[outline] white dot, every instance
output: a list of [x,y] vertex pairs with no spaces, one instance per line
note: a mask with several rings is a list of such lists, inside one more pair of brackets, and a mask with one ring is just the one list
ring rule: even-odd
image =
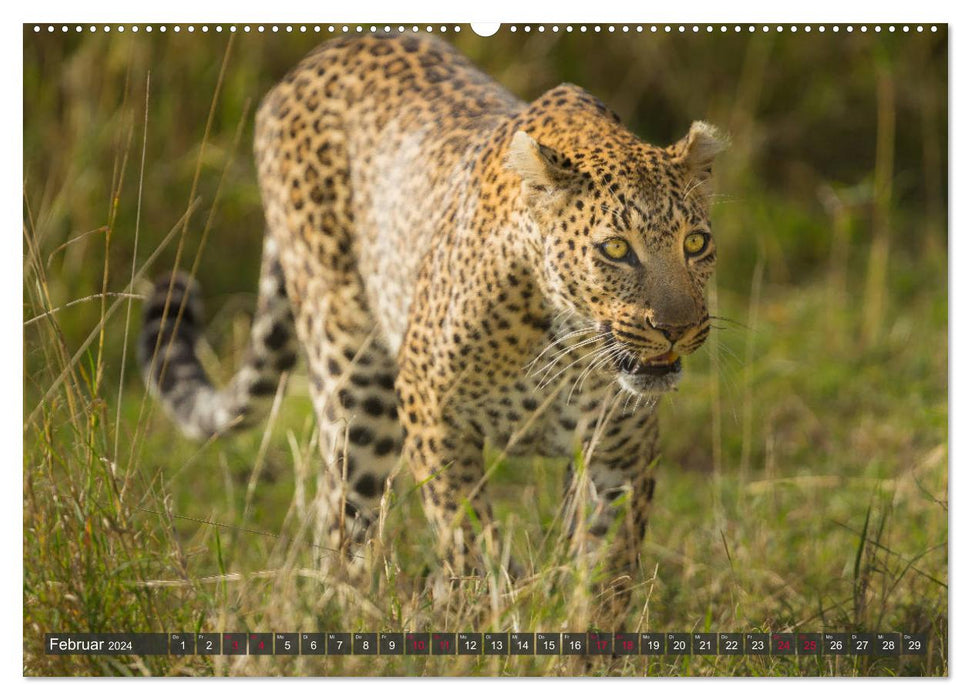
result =
[[824,33],[826,30],[825,26],[820,25],[818,28],[818,30],[820,33]]
[[767,26],[763,26],[763,32],[766,33],[769,31],[769,27]]
[[874,28],[874,32],[879,33],[883,30],[882,29],[880,26],[875,26]]
[[573,27],[570,25],[569,24],[566,28],[566,31],[569,33],[573,31]]
[[510,32],[514,33],[517,31],[517,27],[514,25],[510,27]]
[[527,33],[531,32],[531,27],[528,25],[524,27],[523,31]]
[[918,26],[917,29],[918,32],[923,32],[923,26]]
[[539,32],[545,32],[545,26],[541,25],[537,28],[538,33]]
[[697,33],[699,30],[698,26],[696,25],[692,27],[692,32]]
[[853,27],[854,26],[850,25],[846,27],[846,31],[849,33],[852,33],[853,31]]
[[161,33],[165,33],[167,31],[167,27],[165,25],[161,25],[163,26],[160,26],[159,30]]
[[864,33],[867,32],[867,25],[866,27],[865,25],[860,28],[860,31]]
[[930,27],[932,32],[937,32],[937,26],[935,25]]
[[683,25],[679,25],[678,29],[679,33],[683,33],[685,31],[685,27]]
[[37,25],[35,25],[34,28],[35,33],[41,32],[40,31],[40,27]]

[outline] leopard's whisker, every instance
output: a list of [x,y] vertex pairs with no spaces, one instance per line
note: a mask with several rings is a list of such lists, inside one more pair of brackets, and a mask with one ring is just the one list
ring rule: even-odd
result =
[[[595,328],[590,328],[572,332],[560,338],[555,342],[550,344],[538,355],[536,359],[531,365],[540,359],[544,355],[552,350],[556,345],[560,345],[572,337],[580,336],[595,332]],[[561,357],[576,348],[584,345],[603,336],[599,333],[595,336],[579,340],[569,344],[561,350],[551,362],[555,362]],[[544,365],[544,367],[536,372],[544,370],[549,365]]]
[[605,348],[605,355],[592,361],[584,371],[579,374],[572,387],[567,399],[568,404],[575,390],[578,389],[582,392],[583,384],[587,376],[607,363],[615,359],[623,349],[619,347]]
[[693,178],[689,180],[682,195],[682,199],[686,200],[694,190],[703,185],[708,181],[704,178]]
[[730,324],[736,327],[747,330],[752,330],[747,324],[743,323],[731,318],[723,316],[715,315],[709,315],[707,319],[712,320],[722,321]]
[[523,368],[527,370],[531,368],[548,352],[555,347],[572,337],[589,333],[596,331],[597,327],[591,324],[589,327],[578,329],[558,337],[546,345],[529,364]]
[[582,361],[583,361],[603,351],[603,348],[598,348],[590,352],[575,360],[559,370],[556,374],[548,378],[544,378],[537,387],[538,390],[546,387],[558,377],[571,367]]
[[602,340],[605,334],[601,333],[596,336],[582,340],[573,344],[561,351],[555,356],[545,365],[541,368],[530,373],[532,374],[538,374],[545,371],[549,371],[561,358],[577,349],[598,341]]
[[611,360],[616,352],[615,348],[608,347],[601,349],[601,355],[594,358],[582,372],[578,376],[574,381],[566,400],[566,403],[569,404],[576,389],[578,384],[582,385],[582,380],[596,368]]

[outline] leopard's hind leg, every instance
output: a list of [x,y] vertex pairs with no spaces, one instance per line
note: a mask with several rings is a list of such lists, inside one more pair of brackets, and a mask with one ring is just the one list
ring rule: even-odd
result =
[[307,345],[312,397],[320,428],[324,468],[321,476],[320,493],[319,543],[326,548],[321,554],[329,557],[337,548],[359,558],[361,544],[366,540],[375,521],[388,477],[399,463],[402,441],[402,430],[398,418],[394,388],[395,364],[384,344],[376,335],[361,294],[351,294],[349,289],[329,290],[319,281],[310,285],[315,291],[302,306],[298,316],[298,328]]
[[278,241],[299,337],[307,354],[312,398],[320,429],[323,466],[318,483],[317,544],[325,566],[344,552],[359,561],[363,543],[369,539],[387,479],[399,460],[402,438],[394,389],[395,361],[376,329],[380,328],[369,308],[357,261],[359,253],[351,202],[351,174],[341,112],[321,90],[328,70],[334,70],[323,51],[307,70],[326,72],[321,80],[305,84],[299,70],[268,94],[257,116],[256,151],[265,213],[271,235]]

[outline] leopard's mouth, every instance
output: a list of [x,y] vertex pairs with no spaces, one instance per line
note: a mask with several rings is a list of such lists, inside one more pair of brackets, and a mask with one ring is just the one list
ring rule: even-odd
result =
[[623,350],[614,361],[618,371],[624,374],[632,376],[643,376],[660,377],[681,371],[681,362],[680,357],[677,353],[670,351],[641,361],[635,354]]
[[672,350],[646,358],[642,358],[613,335],[609,323],[604,323],[601,328],[608,333],[608,343],[616,350],[613,363],[618,375],[618,381],[623,388],[634,394],[660,394],[676,390],[682,371],[682,365],[680,355]]

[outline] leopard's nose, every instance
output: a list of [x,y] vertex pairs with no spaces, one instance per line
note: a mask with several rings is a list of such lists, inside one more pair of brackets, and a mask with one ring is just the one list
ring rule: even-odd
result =
[[662,324],[653,326],[673,345],[676,343],[691,329],[692,325],[667,325]]

